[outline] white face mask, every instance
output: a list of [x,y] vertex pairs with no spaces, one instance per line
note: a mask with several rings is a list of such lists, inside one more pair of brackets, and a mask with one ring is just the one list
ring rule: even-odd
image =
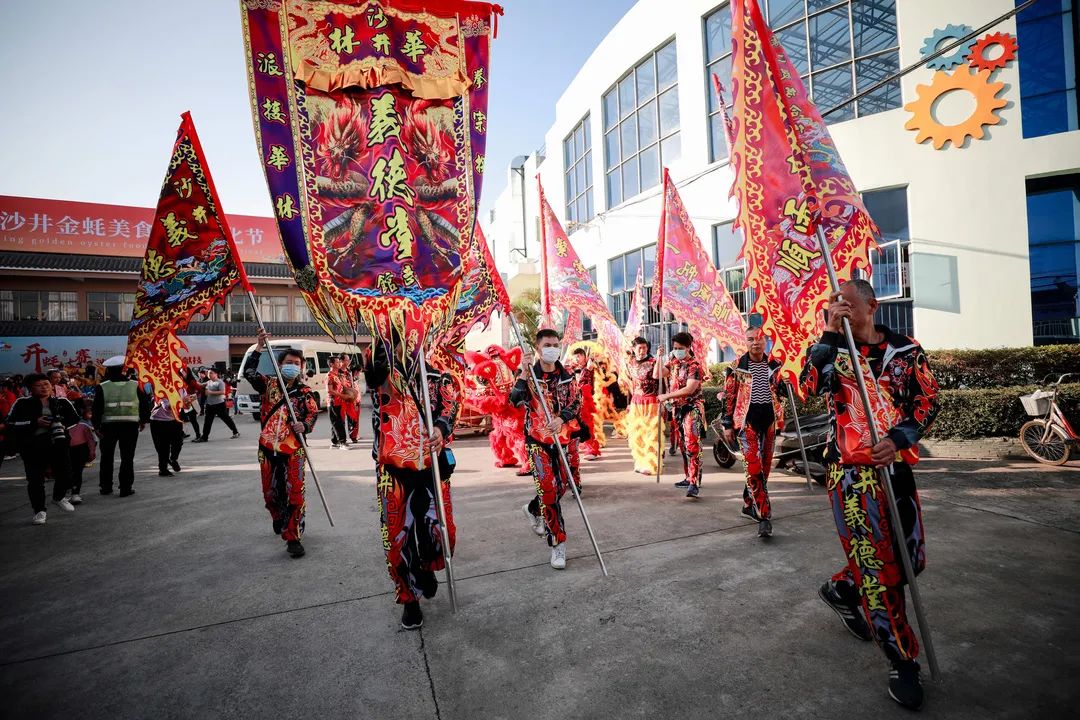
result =
[[558,347],[545,347],[541,349],[541,357],[544,363],[553,364],[558,361],[561,355],[561,349]]
[[683,349],[674,349],[672,352],[673,357],[678,360],[682,360],[686,358],[687,354],[687,350]]

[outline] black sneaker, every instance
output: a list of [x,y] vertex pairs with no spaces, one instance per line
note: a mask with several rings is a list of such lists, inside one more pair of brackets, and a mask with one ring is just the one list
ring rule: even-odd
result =
[[236,439],[240,437],[240,433],[235,431],[231,437],[231,439]]
[[684,479],[673,484],[675,488],[685,489],[691,486],[688,480]]
[[204,443],[208,441],[208,439],[204,437],[198,437],[191,442],[196,443]]
[[686,497],[691,498],[697,498],[699,494],[699,487],[696,485],[689,485],[686,495]]
[[404,608],[401,620],[401,626],[406,630],[419,630],[423,625],[423,614],[418,601],[404,603]]
[[177,460],[172,460],[171,462],[170,460],[170,465],[173,471],[177,472],[177,473],[181,471],[181,467]]
[[119,491],[119,497],[124,498],[122,497],[127,497],[135,494],[135,491],[132,489],[128,489]]
[[436,574],[432,571],[428,570],[422,570],[414,573],[415,581],[424,598],[429,599],[434,598],[437,593],[438,587],[438,582]]
[[848,603],[836,590],[834,583],[830,580],[825,582],[819,589],[819,597],[830,607],[834,610],[847,630],[855,637],[864,641],[872,641],[873,637],[870,629],[859,606]]
[[771,521],[767,519],[763,519],[759,521],[758,528],[758,538],[770,538],[772,535],[772,528]]
[[102,495],[109,495],[113,494],[113,490],[110,488],[100,488],[99,490],[99,494]]
[[297,558],[302,557],[305,553],[305,549],[299,540],[291,540],[287,542],[287,553],[293,558]]
[[273,531],[275,535],[280,535],[284,526],[284,519],[272,520],[272,525]]
[[888,689],[890,697],[903,707],[916,711],[921,709],[924,701],[924,694],[921,683],[918,663],[913,662],[909,665],[899,666],[894,665],[890,670],[889,675]]
[[742,514],[760,523],[760,518],[758,518],[755,512],[752,507],[748,506],[744,506],[741,510]]
[[174,475],[170,470],[166,469],[160,469],[158,475],[162,477],[173,477]]

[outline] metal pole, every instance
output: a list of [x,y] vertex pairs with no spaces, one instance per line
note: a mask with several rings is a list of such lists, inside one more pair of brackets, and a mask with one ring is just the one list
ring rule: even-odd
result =
[[813,492],[812,482],[806,450],[799,417],[798,413],[795,407],[795,397],[793,392],[791,386],[785,383],[788,397],[791,407],[796,429],[798,435],[801,455],[804,466],[804,471],[806,479],[808,492]]
[[[664,422],[663,403],[657,401],[658,416],[657,461],[657,484],[661,483],[661,477],[663,473],[664,461],[663,443],[664,433]],[[661,363],[659,353],[656,356],[656,362],[660,367],[660,373],[658,387],[658,394],[664,394],[664,368]],[[666,328],[666,322],[661,319],[660,325],[661,335],[659,348],[666,348],[667,337]]]
[[[451,551],[446,516],[446,511],[442,491],[442,480],[438,460],[439,450],[432,445],[431,450],[432,473],[435,482],[434,493],[436,501],[436,508],[442,536],[442,547],[452,611],[456,614],[457,608],[455,584],[451,561]],[[420,356],[420,365],[422,390],[426,419],[425,431],[428,439],[432,435],[434,428],[428,385],[427,363],[425,355],[421,351]]]
[[[334,527],[334,520],[320,484],[317,475],[304,434],[294,432],[304,451],[306,461],[319,496],[331,526]],[[288,395],[287,386],[282,376],[276,356],[270,344],[266,342],[266,348],[270,357],[273,368],[285,400],[285,405],[288,411],[291,423],[298,422],[294,409]],[[260,330],[265,337],[267,332],[256,303],[253,291],[248,288],[247,293],[252,309]]]
[[[878,471],[880,481],[885,490],[893,534],[894,545],[899,552],[919,627],[933,679],[939,679],[939,668],[933,647],[929,625],[925,617],[912,563],[905,544],[901,542],[897,533],[902,532],[902,524],[891,479],[891,474],[888,468],[879,466]],[[853,336],[850,323],[847,318],[843,318],[843,329],[865,413],[870,420],[868,424],[872,445],[879,443],[880,434],[870,410],[869,395],[859,359],[860,355]],[[816,233],[820,249],[824,259],[831,286],[834,292],[838,292],[840,288],[828,243],[819,223]]]
[[[608,577],[608,572],[589,521],[582,501],[577,489],[565,450],[556,437],[555,444],[569,485],[579,508],[585,526],[603,575]],[[546,422],[550,423],[552,419],[551,413],[540,387],[539,380],[536,376],[533,367],[533,363],[527,358],[526,348],[520,328],[512,312],[507,312],[508,316],[523,354],[522,362],[528,362],[529,372],[532,383],[532,388],[537,398],[541,400],[540,404],[543,408]]]

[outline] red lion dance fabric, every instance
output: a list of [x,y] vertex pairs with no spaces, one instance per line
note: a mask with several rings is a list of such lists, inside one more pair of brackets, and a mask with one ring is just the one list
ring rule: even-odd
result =
[[186,348],[176,335],[186,328],[195,314],[206,314],[239,284],[249,285],[214,188],[190,114],[184,112],[159,198],[136,293],[128,344],[127,363],[137,371],[139,382],[150,382],[156,398],[169,401],[175,415],[182,406],[182,391],[186,386],[181,351]]
[[506,350],[497,345],[491,345],[483,353],[467,352],[466,357],[470,364],[470,378],[472,382],[467,395],[468,403],[481,412],[490,415],[492,419],[492,430],[488,436],[496,467],[522,468],[517,474],[524,476],[530,474],[524,436],[525,409],[510,405],[508,399],[523,357],[520,348]]
[[773,356],[782,363],[782,377],[795,388],[806,351],[823,329],[822,311],[830,293],[829,281],[816,234],[818,226],[824,231],[840,282],[850,279],[856,269],[870,270],[867,256],[877,232],[843,163],[818,110],[810,100],[798,72],[764,21],[756,0],[733,0],[733,93],[735,98],[731,155],[735,176],[732,192],[738,202],[737,224],[745,237],[741,255],[747,262],[746,284],[757,292],[754,310],[764,317],[764,333],[774,341]]
[[415,358],[451,325],[461,289],[462,257],[472,238],[485,161],[489,44],[493,17],[503,11],[496,5],[458,0],[423,3],[406,0],[241,0],[252,107],[260,151],[288,263],[315,318],[331,333],[364,325],[385,341],[396,335],[405,341],[404,354]]

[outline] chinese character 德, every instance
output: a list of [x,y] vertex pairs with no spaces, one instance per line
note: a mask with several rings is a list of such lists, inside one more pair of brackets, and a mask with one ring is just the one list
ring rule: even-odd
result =
[[811,251],[794,242],[789,238],[785,238],[781,245],[777,264],[798,276],[810,269],[810,261],[821,256],[820,251]]
[[194,240],[198,236],[189,232],[187,228],[187,222],[177,218],[175,212],[170,212],[160,221],[164,227],[169,245],[173,247],[178,247],[188,240]]
[[413,206],[413,190],[405,183],[407,176],[404,166],[404,161],[399,149],[394,149],[389,161],[384,157],[380,157],[373,167],[370,177],[371,183],[370,196],[378,198],[380,202],[384,202],[389,198],[397,197],[403,199],[408,205]]
[[405,33],[406,41],[399,50],[413,62],[417,62],[418,57],[424,54],[428,48],[421,38],[421,30],[412,30]]
[[385,33],[378,33],[372,37],[373,48],[387,57],[390,53],[390,41],[389,36]]
[[285,193],[277,198],[275,205],[278,217],[289,220],[293,219],[299,212],[295,205],[295,202],[291,194]]
[[377,98],[373,98],[371,102],[371,112],[370,129],[367,136],[368,140],[368,147],[384,143],[388,137],[393,136],[400,137],[400,119],[396,110],[394,95],[387,91]]
[[353,53],[356,46],[362,43],[354,39],[354,32],[350,25],[346,25],[344,29],[336,28],[327,36],[331,42],[330,48],[337,53]]
[[871,540],[865,537],[853,537],[850,543],[850,549],[848,557],[853,560],[858,567],[865,569],[879,570],[883,567],[883,563],[877,556],[876,548]]
[[271,145],[266,164],[274,168],[280,172],[292,162],[288,155],[284,146],[280,145]]
[[163,278],[171,276],[175,274],[175,268],[167,258],[161,255],[151,248],[147,253],[146,259],[143,266],[143,278],[148,282],[156,282]]
[[184,177],[173,181],[173,185],[179,197],[186,199],[191,197],[192,189],[192,180],[188,177]]
[[859,496],[855,495],[851,495],[844,498],[843,517],[845,525],[851,530],[861,529],[869,533],[870,529],[867,523],[867,516],[861,505]]
[[399,261],[413,258],[413,245],[414,237],[409,226],[409,217],[407,211],[399,205],[394,208],[394,214],[386,218],[385,224],[386,230],[379,235],[379,246],[388,249],[396,246],[395,259]]
[[270,76],[282,76],[284,74],[278,65],[276,57],[274,53],[271,52],[267,53],[257,53],[259,71]]
[[282,111],[282,106],[280,101],[267,98],[262,105],[263,115],[267,121],[271,121],[285,123],[285,117]]

